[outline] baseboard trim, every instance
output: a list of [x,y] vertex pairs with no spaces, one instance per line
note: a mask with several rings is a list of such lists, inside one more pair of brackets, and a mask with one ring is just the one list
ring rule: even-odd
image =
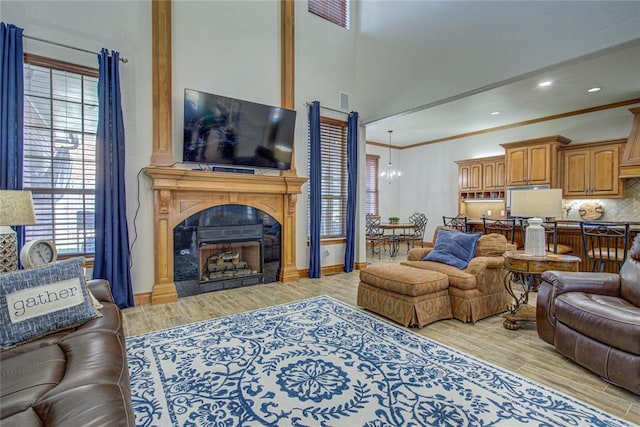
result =
[[148,292],[144,293],[134,294],[134,304],[135,306],[149,304],[151,303],[151,292]]
[[[340,264],[341,265],[325,266],[321,267],[321,276],[325,276],[339,273],[343,272],[344,268],[344,266]],[[301,278],[309,278],[309,269],[302,269],[298,271]]]
[[[321,276],[327,276],[344,272],[344,265],[339,263],[338,265],[326,266],[321,267]],[[367,267],[367,262],[358,262],[354,264],[354,270],[361,270]],[[309,278],[309,269],[299,269],[298,272],[301,278]]]
[[367,262],[356,262],[354,266],[356,270],[361,270],[367,267]]

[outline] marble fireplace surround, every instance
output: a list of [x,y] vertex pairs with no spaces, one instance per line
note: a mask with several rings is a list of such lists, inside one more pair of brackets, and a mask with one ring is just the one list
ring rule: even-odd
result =
[[178,296],[174,280],[174,252],[173,231],[176,226],[192,215],[209,208],[222,205],[233,204],[246,205],[259,209],[273,217],[281,226],[281,265],[279,281],[288,282],[297,280],[299,275],[296,265],[296,200],[307,177],[288,176],[285,172],[278,176],[270,176],[180,169],[173,167],[149,166],[143,170],[151,178],[154,201],[154,281],[150,302],[154,304],[178,301]]

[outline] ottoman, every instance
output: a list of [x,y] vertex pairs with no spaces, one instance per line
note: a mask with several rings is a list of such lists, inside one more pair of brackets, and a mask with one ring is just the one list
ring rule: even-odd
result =
[[357,304],[371,311],[395,321],[405,326],[420,327],[438,320],[452,318],[452,311],[448,291],[448,276],[443,273],[425,270],[396,264],[383,264],[368,267],[360,271],[360,281],[358,289]]

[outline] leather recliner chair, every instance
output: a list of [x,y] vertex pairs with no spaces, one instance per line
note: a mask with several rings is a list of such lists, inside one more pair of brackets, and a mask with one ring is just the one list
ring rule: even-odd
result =
[[609,381],[636,394],[640,394],[640,235],[638,235],[619,274],[607,273],[580,273],[548,271],[543,274],[537,300],[537,328],[539,337],[554,346],[558,352]]

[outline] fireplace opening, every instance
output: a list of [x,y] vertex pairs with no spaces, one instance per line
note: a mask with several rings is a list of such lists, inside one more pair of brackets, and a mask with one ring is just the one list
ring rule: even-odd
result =
[[199,266],[200,276],[200,283],[203,284],[210,282],[219,282],[224,280],[243,279],[250,279],[251,284],[257,284],[262,278],[262,268],[260,260],[261,242],[253,241],[254,242],[222,244],[216,243],[210,244],[206,243],[202,243],[199,248],[200,261]]
[[273,217],[253,207],[242,205],[224,205],[207,209],[191,216],[174,228],[174,279],[179,297],[187,296],[224,289],[262,284],[277,281],[280,268],[280,225]]
[[263,258],[262,254],[263,242],[263,227],[260,223],[250,225],[232,225],[205,227],[198,227],[199,275],[199,283],[201,292],[232,288],[258,284],[263,282]]

